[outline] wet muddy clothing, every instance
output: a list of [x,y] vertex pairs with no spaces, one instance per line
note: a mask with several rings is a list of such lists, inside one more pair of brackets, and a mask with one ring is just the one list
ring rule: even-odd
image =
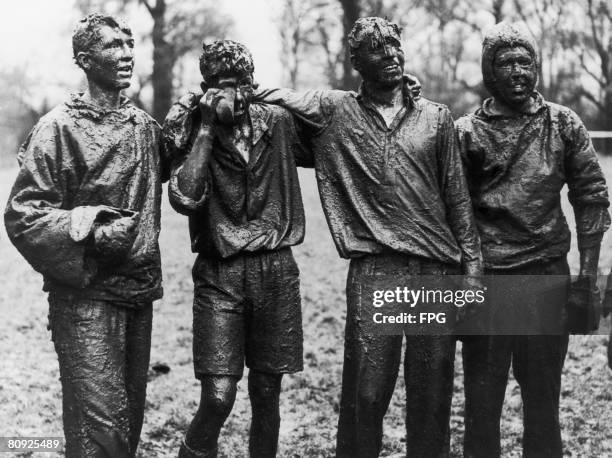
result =
[[[456,147],[451,115],[446,107],[423,99],[413,101],[406,90],[403,106],[389,127],[364,92],[322,91],[295,92],[282,88],[260,93],[264,101],[286,106],[313,135],[310,139],[321,200],[330,230],[340,256],[352,259],[347,282],[347,312],[341,404],[337,441],[337,457],[376,457],[381,452],[382,424],[394,387],[401,354],[402,336],[379,336],[362,325],[369,318],[361,315],[361,286],[364,275],[378,274],[392,276],[411,267],[415,274],[460,273],[459,263],[480,265],[480,248],[459,153]],[[451,336],[409,336],[405,369],[407,393],[407,456],[447,456],[449,445],[449,422],[453,380],[455,339]]]
[[[336,456],[340,458],[379,457],[382,444],[383,419],[394,390],[401,358],[403,335],[378,335],[364,330],[371,319],[370,309],[363,304],[373,302],[370,294],[362,294],[362,284],[373,276],[385,276],[389,278],[400,278],[404,275],[460,275],[460,267],[396,253],[386,253],[351,259],[346,287],[347,303],[347,313],[342,390]],[[455,335],[411,335],[406,337],[406,352],[404,358],[404,374],[406,385],[406,438],[407,457],[448,457],[450,442],[449,423],[454,375]]]
[[194,293],[193,316],[194,341],[193,346],[195,374],[197,378],[206,375],[230,375],[241,377],[245,363],[251,369],[270,374],[294,373],[302,370],[302,338],[301,304],[299,282],[299,271],[289,247],[278,250],[243,254],[225,259],[212,259],[199,255],[193,268]]
[[[341,402],[336,453],[338,457],[376,457],[381,452],[382,424],[394,388],[401,355],[402,336],[378,336],[363,324],[371,318],[362,315],[361,301],[371,301],[371,297],[361,298],[361,286],[365,275],[386,275],[390,277],[407,270],[415,274],[460,274],[459,263],[480,263],[480,249],[460,157],[456,148],[451,116],[447,108],[423,99],[416,102],[406,95],[404,105],[389,127],[365,94],[339,91],[309,91],[300,93],[284,89],[262,92],[263,100],[287,107],[312,134],[311,142],[321,201],[339,256],[352,259],[347,282],[347,308]],[[405,362],[407,409],[407,456],[447,456],[449,447],[449,422],[454,370],[455,340],[454,336],[408,336]]]
[[316,91],[296,92],[286,89],[272,89],[259,94],[263,101],[283,105],[303,121],[313,134],[311,140],[317,179],[323,207],[333,239],[342,258],[351,258],[390,250],[447,263],[473,262],[479,259],[480,251],[459,153],[456,149],[452,118],[447,107],[422,99],[414,101],[406,94],[405,104],[389,127],[368,99],[367,94],[341,91]]
[[49,297],[50,310],[49,321],[55,348],[58,355],[62,387],[64,432],[66,440],[65,452],[67,458],[104,457],[126,458],[135,456],[143,421],[150,350],[152,318],[152,307],[150,303],[136,309],[107,301],[58,297],[52,292]]
[[[568,343],[568,334],[558,335],[530,335],[512,336],[504,335],[463,337],[463,351],[464,380],[466,400],[464,454],[465,458],[491,458],[500,457],[500,422],[510,367],[521,389],[524,416],[523,457],[563,457],[560,423],[558,415],[562,370]],[[567,289],[569,293],[569,267],[565,256],[557,259],[534,263],[514,269],[485,270],[485,275],[568,275]],[[559,304],[558,314],[561,315],[565,304]]]
[[[150,348],[151,302],[162,296],[160,257],[158,242],[160,226],[161,181],[167,173],[159,144],[161,134],[159,125],[149,116],[122,98],[118,109],[106,110],[86,102],[78,94],[44,116],[34,128],[19,152],[20,170],[10,195],[5,214],[6,229],[12,242],[29,263],[44,276],[44,290],[49,291],[50,326],[59,362],[63,396],[63,410],[67,457],[120,456],[134,456],[143,419],[146,382]],[[99,242],[114,251],[114,240],[126,242],[120,261],[110,261]],[[113,224],[115,214],[127,214],[134,218],[135,228],[131,236],[126,236],[127,227]],[[104,238],[95,238],[97,225],[105,226]]]
[[458,143],[465,165],[476,221],[480,235],[485,267],[499,269],[509,269],[566,255],[570,248],[571,235],[560,205],[560,194],[564,184],[568,185],[570,202],[574,208],[579,248],[598,245],[610,224],[606,183],[587,131],[577,115],[568,108],[545,101],[538,93],[532,110],[520,116],[510,118],[493,114],[490,109],[491,99],[486,100],[480,109],[457,120]]
[[207,375],[242,375],[245,362],[249,368],[268,373],[290,373],[302,370],[302,335],[299,272],[289,247],[303,242],[305,226],[304,212],[295,162],[301,163],[302,147],[291,115],[281,107],[253,104],[248,107],[252,133],[248,162],[232,142],[230,129],[217,124],[203,196],[197,201],[183,195],[177,183],[183,159],[192,146],[199,127],[198,97],[189,94],[174,105],[164,123],[165,142],[175,158],[169,186],[170,201],[176,210],[189,216],[192,251],[199,253],[193,269],[194,293],[193,315],[194,345],[194,365],[196,377]]
[[[104,110],[82,100],[81,96],[73,96],[69,101],[58,106],[40,120],[28,137],[19,154],[21,168],[11,192],[5,213],[6,229],[12,242],[33,268],[44,275],[44,289],[66,297],[78,297],[122,302],[127,306],[150,302],[162,296],[160,257],[158,243],[160,225],[161,182],[164,162],[159,154],[160,127],[151,117],[122,98],[120,107],[115,110]],[[138,214],[135,240],[124,261],[107,266],[97,260],[92,248],[91,235],[101,212],[108,207],[113,209],[130,210]]]
[[197,202],[182,194],[178,186],[177,177],[184,157],[190,149],[199,128],[197,96],[189,95],[179,100],[171,109],[164,123],[164,136],[168,148],[176,159],[169,185],[170,202],[177,211],[189,216],[189,224],[193,251],[212,258],[224,258],[241,253],[280,249],[302,243],[304,236],[304,213],[296,167],[302,154],[301,145],[291,115],[283,108],[259,104],[250,104],[249,111],[252,128],[251,148],[248,163],[231,141],[231,132],[228,127],[217,126],[212,155],[206,177],[206,186],[203,196]]
[[[560,198],[562,187],[567,183],[569,190],[569,199],[575,210],[579,248],[598,246],[609,224],[607,187],[587,132],[576,114],[567,108],[545,101],[536,92],[531,110],[516,117],[507,117],[495,114],[491,109],[492,99],[487,99],[479,110],[458,120],[456,126],[482,244],[483,258],[487,275],[568,275],[567,293],[569,290],[569,269],[566,258],[570,245],[570,231],[561,209]],[[524,410],[523,457],[562,457],[562,444],[558,413],[562,370],[568,342],[568,335],[499,336],[474,336],[465,338],[463,345],[466,403],[465,457],[500,457],[500,421],[510,364],[521,388]],[[566,303],[558,303],[558,312],[560,321]]]

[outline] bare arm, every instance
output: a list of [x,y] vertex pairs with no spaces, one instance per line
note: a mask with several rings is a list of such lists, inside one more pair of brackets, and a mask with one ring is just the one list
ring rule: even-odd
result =
[[180,191],[183,195],[195,201],[199,201],[202,198],[205,191],[205,183],[206,173],[212,152],[213,134],[212,127],[203,124],[200,128],[194,143],[193,147],[178,170],[176,177],[177,184]]
[[[215,126],[214,106],[218,97],[218,90],[211,89],[198,101],[198,108],[191,108],[199,111],[199,116],[193,116],[198,113],[187,114],[190,109],[184,105],[178,104],[178,112],[175,116],[177,120],[167,120],[167,124],[176,123],[179,127],[167,128],[168,136],[175,138],[174,143],[181,143],[178,154],[183,155],[175,159],[170,178],[169,189],[169,195],[171,204],[178,212],[186,214],[196,211],[205,203],[207,195],[208,167],[212,156]],[[197,128],[197,133],[192,138],[192,132]],[[190,123],[198,121],[195,126]],[[171,138],[167,142],[172,143],[173,139]],[[190,101],[195,105],[195,99]],[[188,139],[193,138],[193,143]]]

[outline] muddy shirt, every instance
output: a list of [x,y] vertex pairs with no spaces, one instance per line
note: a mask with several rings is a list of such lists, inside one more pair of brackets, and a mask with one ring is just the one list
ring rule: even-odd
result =
[[451,115],[447,107],[422,99],[415,101],[406,96],[404,105],[389,128],[365,94],[341,91],[316,91],[296,92],[286,89],[272,89],[258,94],[264,101],[285,106],[312,131],[312,148],[320,195],[330,230],[340,256],[348,258],[388,251],[395,251],[453,264],[478,261],[480,257],[479,245],[460,157],[456,148]]
[[[105,110],[85,102],[80,96],[73,96],[70,101],[60,105],[43,117],[34,128],[19,152],[20,170],[10,195],[5,214],[6,229],[13,244],[33,267],[44,276],[46,291],[53,291],[57,297],[67,296],[124,302],[128,305],[149,302],[162,296],[159,246],[162,161],[160,154],[160,127],[151,117],[122,98],[120,107],[115,110]],[[105,208],[128,210],[137,213],[136,239],[124,260],[117,264],[104,266],[97,262],[90,249],[94,223]]]
[[491,99],[486,100],[480,109],[456,121],[458,141],[464,161],[482,246],[483,257],[487,268],[511,268],[566,255],[570,248],[570,231],[560,205],[561,188],[567,183],[569,191],[568,195],[575,212],[579,247],[593,246],[601,242],[602,233],[610,226],[607,187],[588,133],[578,116],[568,108],[544,101],[538,93],[530,113],[511,118],[493,114],[490,109]]
[[193,252],[197,252],[209,257],[226,258],[239,253],[273,250],[298,244],[304,240],[305,220],[296,166],[296,157],[300,157],[302,148],[291,115],[283,108],[258,104],[250,104],[249,111],[252,132],[248,162],[231,140],[231,129],[217,125],[209,166],[205,178],[206,184],[203,196],[197,202],[182,194],[178,186],[178,175],[185,156],[192,146],[199,127],[198,97],[191,94],[180,99],[171,109],[164,123],[164,139],[175,160],[170,180],[169,189],[170,202],[178,212],[188,215]]

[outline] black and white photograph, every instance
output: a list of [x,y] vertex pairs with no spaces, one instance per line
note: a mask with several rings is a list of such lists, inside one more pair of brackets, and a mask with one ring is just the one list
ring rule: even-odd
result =
[[607,0],[26,0],[3,3],[0,18],[0,275],[0,456],[90,458],[513,458],[612,458],[612,245],[609,186],[612,181],[612,3]]

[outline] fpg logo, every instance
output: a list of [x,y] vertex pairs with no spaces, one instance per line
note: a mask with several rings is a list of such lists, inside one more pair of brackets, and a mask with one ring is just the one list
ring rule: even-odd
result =
[[419,321],[422,325],[422,323],[435,323],[442,324],[446,323],[446,314],[443,312],[438,313],[430,312],[421,312],[419,315]]

